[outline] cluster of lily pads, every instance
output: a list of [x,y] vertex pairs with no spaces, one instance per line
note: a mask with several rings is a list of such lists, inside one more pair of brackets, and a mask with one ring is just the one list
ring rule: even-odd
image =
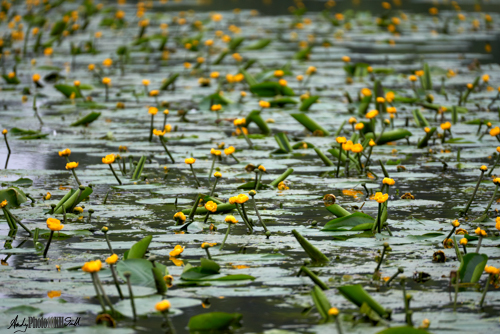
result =
[[[3,235],[0,319],[7,321],[13,315],[83,314],[89,321],[84,326],[121,327],[127,333],[138,326],[170,332],[228,330],[239,332],[262,331],[266,322],[282,329],[295,327],[312,332],[417,333],[498,328],[500,274],[498,201],[500,149],[500,66],[491,62],[491,33],[499,30],[497,13],[463,12],[458,2],[429,7],[426,15],[401,11],[401,1],[382,2],[380,12],[336,11],[336,2],[326,0],[323,12],[308,12],[304,1],[291,1],[290,14],[273,18],[251,11],[235,9],[231,12],[177,11],[180,1],[98,3],[88,0],[78,2],[29,0],[23,3],[3,1],[0,16],[4,32],[0,45],[3,83],[1,121],[5,146],[0,195]],[[465,45],[479,36],[486,41],[481,55],[467,53]],[[252,319],[253,303],[268,311],[259,322]],[[144,321],[149,318],[157,320],[158,326]],[[269,313],[278,308],[280,317]]]

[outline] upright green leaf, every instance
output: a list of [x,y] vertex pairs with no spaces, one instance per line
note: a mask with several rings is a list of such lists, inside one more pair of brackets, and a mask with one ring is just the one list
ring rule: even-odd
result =
[[311,295],[316,308],[324,320],[328,319],[329,318],[328,311],[330,310],[331,306],[330,302],[329,302],[324,293],[316,284],[311,291]]
[[295,114],[291,114],[291,116],[304,126],[306,129],[315,134],[321,135],[324,136],[329,136],[331,132],[329,132],[313,120],[307,115],[303,113],[293,113]]
[[348,300],[359,307],[360,307],[365,303],[373,310],[379,315],[384,318],[386,318],[389,316],[389,312],[378,303],[374,300],[371,297],[363,288],[361,285],[347,285],[338,288],[339,292]]
[[134,170],[134,172],[132,176],[132,180],[136,180],[140,179],[142,173],[146,160],[146,156],[142,156],[136,166]]
[[463,256],[461,264],[458,271],[460,279],[460,283],[474,283],[478,282],[483,272],[485,267],[488,260],[488,256],[484,254],[472,253],[468,253]]
[[0,202],[7,200],[8,203],[6,207],[8,208],[21,206],[20,205],[28,200],[24,192],[20,189],[14,186],[12,186],[6,189],[0,190]]
[[293,150],[289,142],[288,138],[286,134],[282,132],[275,135],[274,137],[277,143],[281,150],[285,153],[291,153]]
[[202,331],[221,330],[225,330],[229,329],[232,325],[236,325],[241,319],[244,315],[237,313],[231,313],[233,314],[222,312],[211,312],[197,315],[190,318],[188,325],[189,331]]
[[299,243],[311,259],[315,262],[324,263],[329,262],[329,259],[320,251],[307,240],[297,231],[295,229],[291,231]]
[[82,118],[71,124],[71,126],[79,126],[81,125],[86,126],[96,120],[96,119],[100,117],[101,113],[99,112],[92,112]]
[[327,222],[322,230],[327,231],[346,230],[342,227],[354,227],[363,224],[372,223],[376,220],[370,216],[361,212],[354,212],[352,214],[331,220],[331,221]]
[[271,131],[268,126],[267,124],[262,118],[260,114],[262,112],[259,110],[253,110],[246,118],[246,125],[247,127],[253,122],[257,125],[263,134],[267,135],[271,133]]
[[144,258],[144,257],[152,239],[152,235],[150,235],[145,237],[141,240],[134,244],[130,249],[127,255],[127,259],[140,259]]
[[67,98],[70,98],[74,93],[74,98],[80,98],[82,97],[79,90],[74,86],[67,85],[63,84],[58,84],[54,85],[54,88],[60,92]]
[[316,96],[311,96],[302,101],[302,103],[299,108],[300,111],[305,111],[309,110],[310,106],[312,106],[312,104],[316,103],[319,98],[319,96],[315,95]]

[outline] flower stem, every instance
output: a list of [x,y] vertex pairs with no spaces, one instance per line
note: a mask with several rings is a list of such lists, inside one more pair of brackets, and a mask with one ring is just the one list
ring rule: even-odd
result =
[[253,148],[253,144],[247,135],[243,130],[243,128],[239,126],[238,128],[239,128],[244,137],[246,141],[249,146],[249,148]]
[[381,233],[381,221],[382,207],[382,203],[379,203],[378,207],[377,224],[376,222],[377,226],[377,229],[378,233]]
[[497,191],[499,186],[498,184],[494,185],[496,186],[492,197],[487,207],[483,213],[483,214],[487,214],[492,204],[496,197]]
[[104,290],[100,280],[97,272],[93,273],[93,274],[95,278],[95,283],[96,281],[97,285],[102,293],[104,299],[110,307],[113,314],[115,314],[115,311],[112,304]]
[[341,328],[340,318],[338,314],[336,317],[335,315],[335,322],[337,330],[337,333],[339,334],[343,334],[342,327]]
[[243,202],[241,205],[241,207],[244,217],[248,223],[252,226],[253,226],[253,225],[248,218],[248,216],[247,216],[244,204]]
[[218,182],[218,179],[220,178],[215,178],[215,180],[211,191],[210,196],[213,196],[216,186]]
[[401,266],[396,273],[391,276],[389,280],[386,282],[386,286],[389,286],[390,284],[399,274],[404,272],[404,270]]
[[103,310],[103,313],[106,313],[106,309],[101,295],[99,292],[99,288],[98,287],[95,278],[95,274],[97,273],[91,273],[91,275],[93,283],[95,290],[97,296],[101,306]]
[[210,183],[211,179],[213,170],[214,169],[215,163],[217,156],[215,155],[213,155],[213,159],[210,171],[208,176],[208,180]]
[[459,283],[460,277],[458,272],[454,272],[456,273],[455,276],[456,281],[455,283],[455,287],[454,304],[453,309],[454,313],[456,311],[456,307],[458,295],[459,289]]
[[7,139],[7,134],[4,134],[4,138],[8,151],[9,156],[11,154],[11,150]]
[[235,163],[240,163],[239,159],[238,159],[233,155],[235,154],[231,154],[231,157],[237,162]]
[[200,194],[198,194],[192,208],[188,218],[191,222],[192,221],[196,212],[200,199]]
[[114,281],[116,287],[121,299],[123,300],[124,298],[119,284],[116,272],[113,263],[110,267]]
[[266,226],[261,218],[260,214],[257,208],[256,202],[254,196],[252,196],[252,198],[254,209],[258,217],[259,221],[263,227],[266,232],[268,231],[268,230],[267,226]]
[[387,247],[388,249],[388,244],[386,243],[384,243],[382,252],[376,268],[374,272],[373,277],[374,279],[377,275],[378,277],[379,270],[385,255],[386,251]]
[[201,186],[197,178],[193,167],[191,163],[190,166],[190,167],[193,175],[198,187],[202,187]]
[[122,185],[122,183],[120,179],[119,179],[112,166],[112,164],[109,164],[109,166],[112,172],[119,184],[120,185]]
[[73,175],[75,179],[79,186],[81,185],[81,183],[78,178],[74,169],[71,169]]
[[489,178],[492,175],[493,171],[496,167],[500,160],[500,153],[499,155],[498,153],[497,158],[493,166],[490,170],[488,174],[487,175]]
[[114,253],[114,252],[109,239],[107,232],[105,233],[103,234],[105,234],[105,238],[109,249],[112,256]]
[[166,125],[168,114],[166,114],[164,113],[163,128],[164,130]]
[[485,172],[481,170],[481,174],[474,190],[472,195],[463,212],[463,215],[466,215],[478,189],[483,177],[484,173]]
[[481,245],[483,237],[482,235],[479,235],[478,240],[478,242],[475,253],[479,253],[479,252]]
[[163,136],[160,136],[160,141],[164,148],[167,154],[172,161],[172,163],[175,163],[175,161],[172,156],[167,147],[164,141],[164,140]]
[[15,227],[16,231],[17,229],[16,222],[31,236],[33,235],[30,229],[29,229],[22,223],[20,219],[13,215],[7,207],[6,207],[4,208],[3,208],[7,213],[12,221],[12,223]]
[[205,225],[206,224],[210,214],[210,211],[207,211],[204,221]]
[[336,178],[340,177],[339,176],[340,167],[341,163],[342,151],[342,144],[340,144],[339,148],[338,165],[337,164]]
[[47,257],[47,253],[49,249],[50,245],[51,242],[53,237],[54,231],[51,230],[48,240],[43,253],[43,258],[46,258]]
[[153,132],[154,120],[154,116],[152,113],[151,115],[150,131],[149,136],[149,142],[153,141],[152,140]]
[[407,297],[405,284],[406,278],[407,277],[403,277],[401,278],[401,282],[402,288],[404,301],[405,307],[406,321],[409,326],[413,326],[412,322],[411,317],[409,306],[409,301]]
[[485,285],[480,302],[479,307],[481,309],[482,309],[484,300],[489,287],[489,283],[492,275],[490,273],[486,280]]
[[245,217],[241,211],[241,210],[238,205],[239,204],[235,204],[236,206],[236,208],[239,214],[242,218],[246,225],[249,230],[250,233],[254,232],[253,231],[253,229],[249,223],[245,218]]
[[224,246],[230,232],[231,222],[230,224],[229,222],[228,227],[226,231],[226,233],[220,248],[219,247],[219,251],[220,249],[221,251]]
[[137,318],[135,305],[133,293],[131,284],[130,279],[130,272],[129,275],[125,275],[127,282],[131,304],[132,309],[133,313],[133,319],[135,323],[137,319]]
[[204,248],[208,259],[211,260],[212,259],[209,251],[209,250],[208,246],[207,248]]

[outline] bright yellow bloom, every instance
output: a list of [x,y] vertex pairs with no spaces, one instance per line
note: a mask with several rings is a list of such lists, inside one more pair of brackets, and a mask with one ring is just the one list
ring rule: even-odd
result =
[[262,165],[259,165],[258,168],[260,171],[265,172],[266,172],[266,168]]
[[328,315],[335,316],[337,316],[339,314],[339,310],[337,308],[333,307],[328,310]]
[[262,100],[260,101],[259,102],[259,106],[262,108],[268,108],[270,107],[270,103],[268,101],[264,101]]
[[351,124],[357,123],[357,119],[355,117],[351,117],[351,119],[350,117],[348,121],[350,125]]
[[363,148],[362,144],[358,143],[356,144],[354,144],[351,150],[354,153],[358,153],[362,152],[364,148]]
[[157,136],[163,136],[165,135],[167,131],[166,130],[160,131],[162,130],[153,129],[153,134]]
[[214,175],[214,177],[219,178],[223,177],[221,176],[223,175],[219,172],[215,172]]
[[0,202],[0,208],[3,208],[7,206],[8,202],[7,200],[2,200],[4,201]]
[[375,118],[379,113],[378,110],[374,109],[370,111],[365,115],[366,118],[371,119]]
[[351,61],[350,60],[350,57],[348,56],[343,56],[342,59],[342,61],[347,62]]
[[287,86],[287,81],[284,79],[280,79],[279,82],[280,85],[283,86]]
[[219,150],[215,150],[213,147],[210,152],[212,155],[219,156],[221,155],[221,151]]
[[480,170],[484,172],[488,170],[486,169],[488,169],[486,165],[482,165],[480,168]]
[[410,81],[414,82],[417,81],[417,76],[413,75],[411,75],[408,77]]
[[176,219],[183,221],[186,221],[186,217],[183,212],[176,212],[178,213],[174,214],[173,218]]
[[368,145],[372,147],[377,145],[376,144],[374,140],[372,139],[370,139],[369,143],[370,144]]
[[86,262],[82,268],[81,267],[82,271],[90,273],[94,273],[100,271],[101,267],[102,269],[102,264],[100,260],[95,260],[97,261],[92,261]]
[[490,78],[488,74],[484,74],[482,77],[482,80],[485,82],[489,82]]
[[69,156],[71,154],[71,150],[68,148],[66,149],[58,152],[59,156],[63,157],[64,156]]
[[466,244],[467,246],[468,240],[468,239],[464,237],[464,239],[463,237],[460,241],[460,244],[465,246]]
[[218,244],[216,243],[211,243],[205,242],[201,244],[201,248],[205,249],[208,248],[213,247]]
[[59,231],[63,229],[64,227],[65,226],[61,224],[60,220],[53,218],[48,218],[46,222],[48,228],[52,231]]
[[492,136],[496,136],[500,134],[500,127],[497,126],[497,127],[491,129],[489,133]]
[[195,163],[196,159],[192,158],[186,158],[185,160],[185,164],[191,165]]
[[158,113],[158,109],[155,107],[149,107],[148,109],[148,113],[152,115],[156,115]]
[[305,71],[306,75],[311,75],[317,72],[317,71],[316,67],[312,66],[309,66],[306,71],[306,73]]
[[113,64],[113,60],[109,58],[105,58],[107,59],[103,60],[102,64],[104,65],[102,66],[109,67]]
[[105,85],[110,85],[111,83],[111,78],[107,77],[105,77],[102,79],[102,83]]
[[350,151],[351,150],[353,146],[353,142],[350,140],[346,141],[346,142],[342,144],[342,149],[346,151]]
[[83,213],[83,208],[81,207],[75,207],[73,210],[73,212],[79,213]]
[[362,88],[361,91],[361,95],[363,95],[365,97],[371,96],[372,95],[372,91],[368,88]]
[[337,137],[336,140],[336,142],[340,144],[344,144],[346,142],[346,138],[344,137]]
[[386,194],[382,194],[381,192],[377,192],[374,196],[373,199],[377,201],[379,203],[383,203],[387,201],[389,196],[386,192]]
[[105,260],[106,263],[110,265],[115,264],[118,260],[118,255],[116,254],[114,254],[110,256]]
[[235,148],[232,146],[227,147],[229,148],[224,149],[224,153],[227,155],[230,155],[234,153],[235,152]]
[[215,213],[217,210],[217,205],[216,203],[212,201],[208,201],[205,205],[205,209],[206,209],[210,212]]
[[171,306],[171,303],[167,300],[163,300],[155,304],[155,309],[160,312],[165,312],[169,310]]
[[385,184],[391,186],[395,184],[395,182],[392,178],[388,178],[386,176],[383,180],[383,184]]
[[446,123],[442,123],[440,126],[443,131],[445,130],[449,130],[451,127],[451,123],[449,122],[444,122]]
[[247,195],[243,194],[239,194],[236,198],[236,203],[241,204],[243,204],[249,200],[249,197]]
[[497,217],[496,219],[496,223],[495,228],[498,230],[500,230],[500,217]]
[[2,132],[3,135],[5,135],[9,132],[8,131],[7,129],[3,129]]
[[176,245],[172,251],[170,253],[169,251],[169,256],[172,257],[176,257],[180,255],[184,250],[185,247],[179,246],[181,245]]
[[385,98],[383,97],[377,97],[376,100],[377,103],[385,103]]
[[228,201],[230,205],[231,204],[235,204],[237,199],[237,197],[235,196],[231,197],[230,197]]
[[115,160],[115,155],[113,154],[109,154],[102,158],[102,162],[105,164],[112,164]]
[[149,95],[155,97],[153,96],[158,96],[159,94],[159,90],[151,90],[149,93]]
[[52,195],[51,194],[50,192],[47,192],[45,196],[43,196],[43,199],[46,200],[50,200]]
[[143,78],[142,83],[144,86],[149,86],[150,84],[150,80],[144,79]]
[[274,72],[274,76],[280,78],[284,76],[284,71],[282,70],[275,70]]
[[355,130],[359,130],[357,131],[364,129],[364,123],[360,123],[362,122],[358,123],[355,125]]
[[229,215],[225,217],[225,221],[226,223],[230,223],[234,224],[238,223],[237,219],[233,216],[231,215]]
[[77,168],[79,164],[78,162],[70,162],[66,164],[66,169],[69,170]]
[[38,82],[41,78],[42,77],[38,74],[34,74],[32,77],[32,81],[34,82]]
[[211,106],[211,111],[220,111],[222,108],[223,107],[219,104],[215,104]]

